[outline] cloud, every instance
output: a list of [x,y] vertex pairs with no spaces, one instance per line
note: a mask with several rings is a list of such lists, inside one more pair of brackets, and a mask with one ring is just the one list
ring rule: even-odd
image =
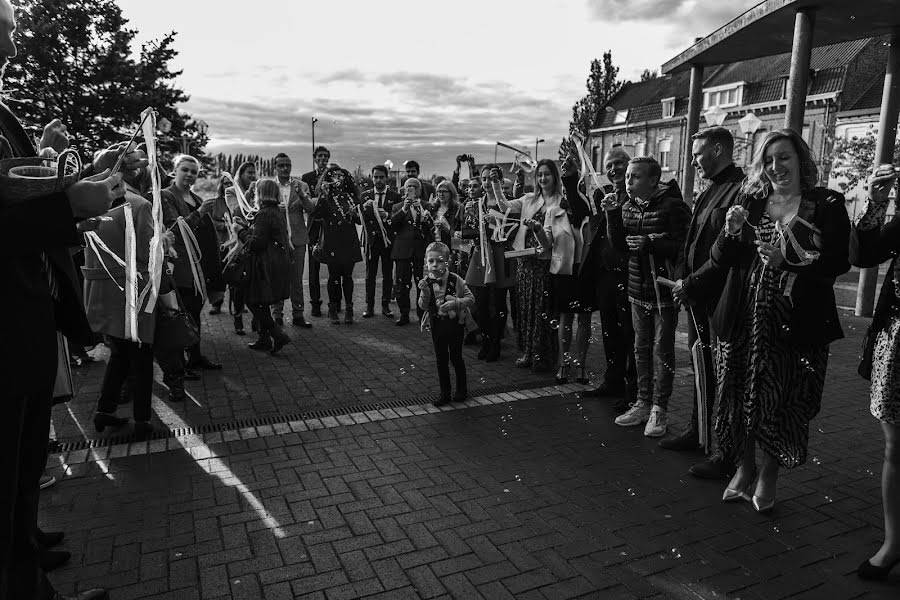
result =
[[689,33],[692,38],[708,35],[742,14],[751,7],[758,4],[760,0],[730,0],[726,2],[716,2],[708,0],[587,0],[587,5],[591,16],[594,20],[611,23],[664,23],[671,26],[673,33],[680,31]]
[[[372,76],[356,71],[346,71],[315,78],[315,94],[303,97],[293,96],[236,101],[195,95],[184,107],[190,113],[202,116],[210,125],[210,152],[272,154],[282,151],[300,153],[294,162],[307,168],[306,159],[311,151],[311,116],[316,115],[316,143],[328,145],[334,159],[345,166],[367,168],[391,158],[396,165],[409,158],[419,159],[425,174],[439,173],[449,175],[455,165],[454,157],[461,153],[474,153],[479,160],[493,159],[495,140],[532,148],[536,138],[548,139],[539,155],[555,157],[559,139],[566,131],[571,102],[567,99],[536,97],[503,83],[481,84],[428,73],[400,73]],[[342,97],[344,84],[352,84],[358,91],[355,98]],[[503,151],[498,158],[510,160],[509,152]],[[331,96],[329,89],[339,86]]]

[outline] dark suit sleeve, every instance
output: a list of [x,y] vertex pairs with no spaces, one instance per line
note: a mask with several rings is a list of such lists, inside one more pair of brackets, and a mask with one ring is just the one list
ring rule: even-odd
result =
[[68,199],[64,191],[46,196],[13,203],[0,207],[0,221],[4,226],[4,231],[0,239],[0,256],[19,256],[43,251],[53,248],[82,245],[82,238],[75,227],[76,221],[72,214]]
[[853,226],[850,238],[849,256],[851,265],[863,268],[875,267],[892,258],[893,253],[900,249],[900,213],[896,213],[892,220],[880,228],[875,228],[867,230],[860,230]]
[[629,249],[626,240],[626,234],[623,219],[623,210],[621,206],[620,207],[606,212],[607,236],[613,248],[624,255],[629,254]]

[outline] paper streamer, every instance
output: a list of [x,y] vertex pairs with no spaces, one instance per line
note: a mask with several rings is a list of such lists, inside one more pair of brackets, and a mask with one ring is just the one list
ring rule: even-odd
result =
[[138,327],[138,276],[136,258],[136,240],[134,219],[130,203],[126,203],[124,208],[125,224],[125,260],[126,264],[125,271],[125,325],[126,339],[130,339],[136,343],[140,343]]
[[150,242],[149,261],[149,280],[141,293],[138,304],[143,305],[146,298],[145,312],[152,313],[155,309],[160,290],[162,269],[164,264],[163,245],[162,239],[164,232],[162,209],[161,186],[159,175],[159,167],[156,138],[156,113],[152,108],[148,108],[142,113],[143,127],[143,132],[148,155],[151,180],[152,204],[151,211],[153,226],[153,235]]
[[258,207],[255,207],[250,204],[240,187],[230,173],[223,171],[222,178],[230,182],[233,187],[234,187],[239,209],[245,218],[249,219],[258,211]]
[[578,151],[580,164],[581,179],[585,184],[585,194],[579,193],[589,206],[592,215],[597,215],[597,208],[593,200],[593,191],[596,189],[602,189],[602,183],[599,175],[594,169],[583,147],[584,141],[578,136],[573,136]]
[[179,216],[173,228],[177,228],[182,237],[187,255],[187,259],[190,265],[195,289],[200,293],[204,303],[207,299],[207,292],[202,271],[200,270],[199,265],[202,255],[199,245],[191,229],[187,224],[183,217]]

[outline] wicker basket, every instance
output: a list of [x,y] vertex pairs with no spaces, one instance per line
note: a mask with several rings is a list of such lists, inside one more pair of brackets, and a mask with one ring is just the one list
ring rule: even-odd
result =
[[76,151],[68,148],[56,158],[29,157],[0,160],[0,200],[11,202],[26,200],[62,191],[77,181],[82,167],[80,159]]

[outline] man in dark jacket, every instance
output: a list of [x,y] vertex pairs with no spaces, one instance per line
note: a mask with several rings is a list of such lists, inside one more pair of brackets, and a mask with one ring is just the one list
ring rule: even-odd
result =
[[[40,570],[36,538],[39,482],[46,460],[52,398],[58,363],[58,330],[76,343],[89,344],[92,338],[69,248],[82,244],[75,222],[107,212],[114,198],[125,194],[120,175],[101,174],[91,180],[82,180],[63,191],[28,199],[10,198],[0,190],[0,221],[5,225],[0,241],[0,269],[4,277],[4,291],[0,295],[0,311],[5,317],[0,325],[3,396],[0,406],[0,582],[0,600],[24,599],[33,600],[100,600],[109,597],[104,590],[90,590],[73,597],[58,594]],[[35,155],[31,138],[8,108],[0,103],[0,159]],[[0,71],[16,55],[14,10],[8,0],[0,0]],[[64,127],[56,120],[45,128],[40,147],[61,150],[69,144]],[[103,153],[89,172],[107,165],[110,153]]]
[[638,397],[630,410],[616,418],[616,425],[635,426],[645,423],[644,435],[650,437],[660,437],[665,434],[668,422],[666,412],[674,380],[674,342],[678,311],[670,291],[656,282],[656,276],[671,277],[682,250],[690,214],[676,182],[660,183],[661,167],[655,159],[648,157],[635,157],[629,163],[626,175],[627,200],[621,206],[616,194],[609,194],[603,199],[602,208],[607,211],[608,231],[614,248],[628,255],[628,278],[627,287],[635,335],[635,358],[638,377]]
[[390,219],[393,206],[402,200],[398,194],[388,188],[387,183],[389,175],[388,170],[384,165],[376,165],[371,172],[374,188],[362,193],[363,213],[366,245],[365,249],[366,279],[366,308],[363,318],[371,318],[374,314],[376,280],[380,264],[382,276],[382,296],[381,300],[382,314],[389,318],[395,317],[390,307],[390,300],[392,296],[393,264],[391,257],[391,245],[393,237],[392,225]]
[[[321,304],[320,263],[313,257],[313,250],[318,241],[322,225],[321,220],[310,217],[308,227],[308,279],[311,315],[315,317],[322,317]],[[313,154],[315,169],[302,175],[301,180],[309,186],[311,196],[318,197],[317,186],[320,177],[324,173],[330,159],[330,152],[325,146],[319,146],[314,149]]]
[[[710,319],[716,308],[724,281],[724,276],[714,270],[710,258],[710,251],[725,224],[725,214],[738,198],[745,173],[733,163],[734,140],[731,133],[723,127],[712,127],[694,134],[692,147],[693,163],[699,176],[709,181],[710,185],[696,199],[682,258],[676,273],[677,279],[673,294],[678,302],[687,306],[693,317],[688,323],[689,347],[700,340],[706,366],[706,388],[708,392],[705,399],[707,429],[711,434],[713,447],[716,446],[711,424],[715,401],[715,390]],[[690,467],[690,473],[701,478],[731,478],[735,467],[716,448],[707,460]],[[699,446],[698,421],[698,405],[695,400],[690,427],[678,437],[662,440],[659,446],[674,450],[696,450]]]

